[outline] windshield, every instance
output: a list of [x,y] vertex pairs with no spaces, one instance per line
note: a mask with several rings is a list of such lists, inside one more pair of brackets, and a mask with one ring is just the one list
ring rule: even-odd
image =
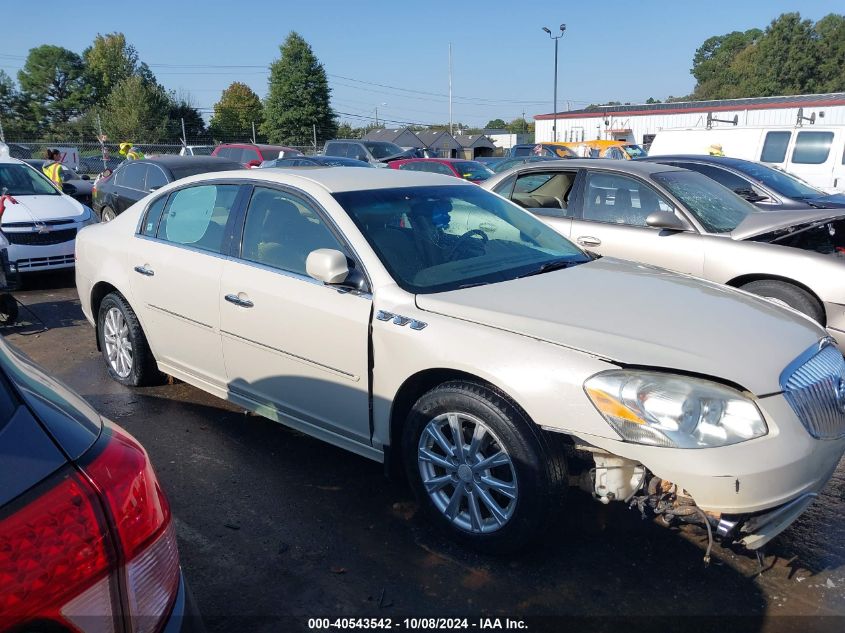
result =
[[379,159],[384,158],[402,153],[404,150],[397,145],[387,142],[363,142],[364,146],[367,148],[374,158]]
[[34,168],[20,163],[1,163],[0,168],[0,189],[13,196],[38,195],[59,195],[59,191],[55,188],[49,179]]
[[800,199],[816,198],[824,196],[824,192],[814,188],[791,174],[765,165],[748,162],[734,167],[780,194],[791,198]]
[[563,237],[518,207],[475,185],[457,185],[358,191],[333,194],[335,198],[351,217],[397,283],[407,291],[421,294],[446,291],[474,285],[511,280],[527,274],[541,272],[541,267],[550,263],[575,264],[589,261],[589,256]]
[[653,179],[662,185],[685,205],[707,231],[713,233],[725,233],[733,231],[749,214],[758,212],[755,207],[722,185],[699,173],[687,171],[669,171],[653,174]]
[[625,145],[620,148],[623,152],[627,154],[629,158],[633,159],[647,156],[647,153],[641,146],[632,144],[633,145]]
[[486,180],[495,173],[492,170],[480,163],[473,161],[460,161],[453,163],[453,166],[463,179],[474,181],[479,181]]

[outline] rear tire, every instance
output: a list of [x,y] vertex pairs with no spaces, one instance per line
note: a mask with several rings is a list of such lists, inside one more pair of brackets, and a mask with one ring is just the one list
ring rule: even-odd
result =
[[809,293],[803,289],[790,283],[777,280],[759,280],[742,285],[740,289],[786,305],[808,316],[819,323],[824,323],[824,310],[820,303]]
[[561,507],[568,487],[567,468],[562,452],[549,444],[548,439],[517,407],[491,388],[467,381],[453,381],[441,385],[424,394],[411,409],[403,430],[402,452],[409,481],[420,504],[435,523],[457,541],[479,550],[498,553],[513,551],[534,543],[544,532]]
[[162,373],[158,370],[144,333],[132,308],[119,293],[114,292],[107,295],[101,302],[98,314],[98,334],[100,346],[110,377],[121,384],[128,386],[141,386],[160,383],[163,377]]
[[19,311],[17,302],[11,294],[5,293],[0,294],[0,326],[9,326],[14,324],[17,320],[19,315]]
[[101,209],[100,216],[100,221],[103,223],[111,221],[115,219],[116,215],[115,211],[110,207],[106,206]]

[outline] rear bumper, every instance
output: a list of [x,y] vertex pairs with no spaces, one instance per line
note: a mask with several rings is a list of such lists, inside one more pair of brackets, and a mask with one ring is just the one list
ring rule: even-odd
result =
[[192,594],[188,586],[183,574],[180,573],[180,581],[178,593],[171,613],[161,633],[205,633],[205,628],[195,602]]

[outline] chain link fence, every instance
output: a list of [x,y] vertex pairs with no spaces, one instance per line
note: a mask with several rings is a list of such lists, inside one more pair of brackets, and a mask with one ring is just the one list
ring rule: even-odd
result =
[[[99,142],[59,141],[7,141],[12,157],[23,159],[45,159],[47,149],[58,149],[62,157],[62,162],[82,174],[96,175],[106,169],[113,169],[123,161],[124,157],[119,154],[119,144],[108,142],[101,146]],[[186,144],[133,143],[134,147],[148,157],[159,155],[200,154],[210,155],[215,146],[206,140],[194,142],[190,141]],[[307,155],[312,155],[321,152],[323,147],[307,146],[288,146]],[[244,141],[241,143],[251,143],[251,141]]]

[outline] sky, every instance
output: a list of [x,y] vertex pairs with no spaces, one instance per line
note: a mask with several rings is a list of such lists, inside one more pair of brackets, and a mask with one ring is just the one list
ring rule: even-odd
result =
[[122,32],[166,88],[188,94],[208,117],[222,90],[235,80],[248,84],[263,98],[267,91],[268,65],[279,56],[279,46],[291,29],[298,32],[309,42],[328,73],[333,105],[341,120],[358,126],[373,122],[376,115],[389,126],[448,123],[448,49],[452,43],[453,121],[482,126],[494,117],[509,120],[553,110],[554,44],[540,28],[547,26],[556,34],[562,22],[567,29],[559,44],[558,111],[614,100],[633,103],[691,93],[695,81],[689,73],[695,49],[709,36],[755,27],[763,28],[782,12],[800,11],[802,17],[816,20],[835,9],[829,0],[709,0],[702,2],[655,0],[605,0],[601,3],[542,0],[494,0],[466,5],[452,1],[311,0],[167,2],[159,0],[98,2],[81,0],[45,17],[44,3],[15,1],[6,8],[0,51],[0,67],[15,78],[29,49],[49,42],[81,53],[97,33]]

